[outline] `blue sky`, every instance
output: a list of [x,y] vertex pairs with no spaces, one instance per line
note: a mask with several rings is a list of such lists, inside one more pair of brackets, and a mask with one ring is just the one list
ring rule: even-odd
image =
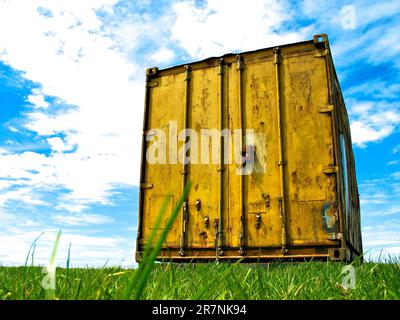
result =
[[362,209],[362,222],[364,246],[373,257],[383,253],[400,254],[400,108],[399,104],[400,40],[400,1],[301,1],[297,2],[265,0],[154,1],[78,0],[53,1],[39,0],[30,2],[1,0],[0,5],[0,265],[23,264],[31,242],[41,233],[45,232],[38,242],[34,258],[37,263],[46,263],[57,230],[62,229],[58,262],[64,264],[70,242],[73,265],[133,264],[137,217],[137,191],[143,103],[143,85],[145,69],[151,66],[164,67],[231,52],[244,51],[310,39],[316,33],[327,33],[330,39],[334,61],[350,117]]

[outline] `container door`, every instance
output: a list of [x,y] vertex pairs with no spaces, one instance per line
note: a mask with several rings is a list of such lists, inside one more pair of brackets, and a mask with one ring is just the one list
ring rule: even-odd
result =
[[304,55],[282,60],[283,111],[285,154],[287,161],[285,168],[285,181],[286,189],[285,200],[287,219],[288,244],[294,246],[333,244],[328,235],[338,231],[338,208],[336,190],[336,178],[337,168],[334,161],[334,151],[332,125],[332,109],[329,105],[327,75],[325,58]]
[[[250,174],[241,176],[237,173],[241,165],[234,161],[228,168],[229,180],[229,191],[228,198],[229,208],[227,242],[228,246],[235,248],[243,247],[245,251],[267,247],[280,246],[280,220],[277,199],[279,192],[278,149],[276,141],[277,135],[276,87],[274,76],[274,66],[271,59],[264,58],[253,62],[243,61],[242,68],[238,70],[237,64],[232,64],[228,72],[229,84],[229,101],[228,108],[230,130],[241,129],[245,136],[243,148],[244,152],[253,148],[254,156],[254,166]],[[244,218],[242,222],[241,216],[244,211]]]
[[[148,122],[146,134],[148,140],[145,150],[147,156],[142,164],[145,168],[145,175],[142,179],[143,213],[141,224],[142,228],[141,240],[145,245],[150,233],[153,229],[160,209],[165,198],[169,197],[170,201],[165,215],[162,219],[161,228],[162,229],[170,215],[175,204],[182,192],[181,175],[182,177],[182,166],[175,158],[177,154],[171,141],[177,141],[177,133],[183,128],[183,119],[182,106],[184,102],[184,75],[180,73],[152,79],[148,86],[149,93],[148,110]],[[164,247],[176,247],[179,242],[180,230],[180,220],[177,219],[169,232]]]
[[188,210],[187,233],[185,236],[185,250],[215,248],[219,214],[219,194],[218,149],[214,147],[219,143],[219,109],[218,111],[220,88],[219,89],[220,81],[218,73],[218,67],[211,67],[192,71],[190,77],[190,98],[188,126],[192,131],[199,141],[192,141],[199,146],[197,150],[191,149],[190,154],[194,156],[191,160],[188,170],[188,175],[187,179],[192,182],[192,187],[189,193],[188,204]]

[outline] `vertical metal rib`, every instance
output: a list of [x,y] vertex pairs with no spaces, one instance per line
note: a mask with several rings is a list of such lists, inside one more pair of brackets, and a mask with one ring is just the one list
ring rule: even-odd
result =
[[[238,93],[238,109],[239,124],[241,131],[241,137],[239,146],[238,146],[240,154],[242,154],[244,143],[245,143],[244,138],[244,132],[245,128],[244,121],[244,117],[242,89],[242,72],[243,66],[242,57],[239,55],[237,55],[237,63]],[[240,180],[240,192],[239,196],[240,206],[240,236],[239,240],[240,244],[239,252],[240,256],[245,254],[245,212],[244,180],[245,176],[241,171]],[[242,170],[245,164],[240,164]]]
[[224,185],[224,179],[223,175],[224,169],[224,138],[222,134],[224,123],[224,70],[224,61],[221,57],[219,64],[219,71],[218,73],[220,78],[219,99],[220,123],[220,144],[219,167],[218,169],[219,173],[219,226],[218,231],[217,254],[220,256],[224,254],[223,249],[223,231],[224,225],[223,220],[224,200],[223,195]]
[[284,255],[288,253],[287,244],[286,214],[285,207],[285,186],[284,167],[285,161],[283,155],[283,149],[282,126],[282,112],[281,99],[280,76],[281,52],[280,48],[273,48],[275,69],[276,89],[277,112],[278,122],[278,163],[280,175],[280,194],[278,197],[278,205],[281,223],[281,238],[282,252]]
[[[185,131],[188,127],[189,112],[190,102],[190,77],[191,69],[189,65],[186,65],[185,68],[185,105],[183,113],[183,128]],[[180,247],[179,254],[184,257],[185,251],[186,231],[188,218],[188,204],[186,198],[182,207],[182,221],[181,226]],[[182,162],[183,166],[182,171],[182,193],[185,188],[187,181],[187,169],[186,152],[184,152],[182,156]],[[185,142],[187,142],[187,136]]]
[[[328,103],[335,106],[332,111],[331,116],[331,126],[333,141],[334,152],[333,155],[334,159],[333,161],[333,165],[338,166],[340,162],[338,137],[337,135],[339,131],[337,126],[338,112],[336,107],[340,102],[335,99],[336,92],[334,86],[334,69],[332,65],[331,55],[327,54],[324,58],[325,59],[327,80],[328,87],[329,99]],[[344,211],[342,205],[342,197],[340,192],[341,188],[341,178],[340,174],[335,174],[335,187],[336,199],[340,208],[341,213],[339,220],[339,233],[345,234],[345,223],[344,219],[346,218],[343,213]],[[341,241],[343,249],[346,246],[344,237]],[[327,41],[328,49],[329,45]]]
[[136,251],[136,259],[137,261],[141,259],[140,255],[142,250],[141,244],[143,229],[143,222],[142,224],[144,205],[144,191],[141,184],[145,182],[146,162],[146,152],[147,146],[146,135],[148,128],[149,119],[150,99],[150,90],[149,83],[152,77],[158,72],[158,68],[154,67],[146,70],[146,81],[145,90],[144,109],[143,128],[142,135],[141,158],[140,180],[139,203],[138,228],[137,236]]

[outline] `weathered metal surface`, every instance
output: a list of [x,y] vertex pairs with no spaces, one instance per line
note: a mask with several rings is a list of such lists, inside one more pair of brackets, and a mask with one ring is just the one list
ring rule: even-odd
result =
[[[235,55],[231,54],[162,70],[151,68],[147,71],[139,212],[139,225],[136,257],[139,261],[165,195],[172,194],[167,213],[171,211],[188,180],[194,184],[183,206],[181,218],[177,219],[170,230],[159,258],[169,258],[182,261],[215,259],[322,258],[337,260],[349,260],[362,253],[359,202],[348,117],[333,64],[327,35],[316,35],[313,40]],[[212,153],[208,162],[200,157],[197,162],[181,163],[179,158],[191,157],[192,151],[176,156],[174,151],[184,145],[187,139],[176,141],[180,131],[185,128],[190,129],[201,137],[201,129],[242,129],[242,135],[238,139],[238,147],[245,164],[224,162],[231,154],[236,146],[231,148],[231,141],[210,135],[206,148],[210,149],[215,141],[220,144],[215,162]],[[163,129],[167,135],[165,163],[148,163],[146,153],[155,141],[146,141],[146,136]],[[257,136],[252,142],[244,135],[245,129],[253,129]],[[251,174],[237,174],[252,162]],[[228,154],[223,152],[228,144]]]

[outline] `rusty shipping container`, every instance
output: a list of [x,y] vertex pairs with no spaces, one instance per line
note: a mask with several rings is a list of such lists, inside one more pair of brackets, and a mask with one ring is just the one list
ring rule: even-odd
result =
[[[179,214],[169,231],[158,258],[176,261],[225,260],[253,260],[314,258],[349,261],[362,254],[359,199],[348,116],[334,67],[327,35],[314,35],[313,40],[237,54],[229,54],[160,70],[156,67],[147,69],[141,172],[136,260],[140,261],[164,198],[169,197],[167,214],[163,219],[164,224],[188,181],[193,184]],[[193,142],[189,152],[174,153],[188,141]],[[179,133],[186,127],[194,134],[189,139]],[[196,160],[192,155],[210,150],[211,159],[199,155]],[[221,131],[237,133],[229,137]],[[218,150],[216,159],[214,152],[215,141]],[[151,150],[155,159],[148,161]],[[239,161],[232,160],[239,153]]]

